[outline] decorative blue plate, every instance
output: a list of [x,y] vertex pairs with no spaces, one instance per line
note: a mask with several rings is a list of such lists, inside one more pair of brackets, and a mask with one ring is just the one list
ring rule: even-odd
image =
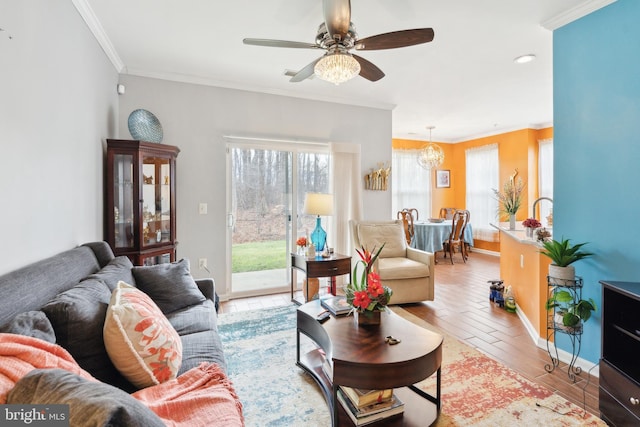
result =
[[161,143],[163,138],[163,129],[157,117],[147,110],[141,109],[136,109],[128,116],[128,126],[131,136],[136,140],[140,140],[158,143]]

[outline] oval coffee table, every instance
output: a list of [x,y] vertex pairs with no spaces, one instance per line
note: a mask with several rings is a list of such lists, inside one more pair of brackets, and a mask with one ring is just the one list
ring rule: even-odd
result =
[[[296,364],[309,373],[320,386],[332,416],[332,426],[351,426],[353,423],[337,400],[337,391],[340,385],[356,388],[371,389],[392,388],[405,404],[403,416],[385,420],[385,426],[428,426],[436,420],[440,411],[440,384],[443,336],[418,326],[404,319],[391,311],[382,314],[382,323],[378,326],[358,326],[353,316],[331,317],[322,324],[316,320],[317,315],[324,310],[317,299],[299,307],[297,313],[297,347]],[[413,385],[436,373],[436,397],[419,389]],[[316,348],[301,355],[300,334],[304,334],[315,343]],[[390,345],[385,342],[387,335],[401,340],[400,344]],[[322,365],[329,360],[333,367],[328,375]]]

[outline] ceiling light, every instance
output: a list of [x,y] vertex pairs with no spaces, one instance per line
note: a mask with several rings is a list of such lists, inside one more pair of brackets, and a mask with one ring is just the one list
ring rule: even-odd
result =
[[338,85],[351,79],[359,74],[361,69],[360,65],[356,59],[355,60],[351,54],[335,51],[337,52],[329,52],[317,62],[314,68],[314,73],[321,79]]
[[532,54],[527,54],[515,58],[514,61],[515,63],[522,64],[530,62],[536,59],[536,55]]
[[426,169],[436,168],[442,164],[444,160],[444,153],[441,147],[431,142],[431,133],[435,126],[429,126],[428,128],[430,132],[429,140],[429,144],[420,151],[418,155],[418,161],[419,165]]

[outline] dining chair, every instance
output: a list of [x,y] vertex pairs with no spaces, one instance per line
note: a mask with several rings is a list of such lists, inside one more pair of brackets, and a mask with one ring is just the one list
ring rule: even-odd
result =
[[470,251],[470,244],[465,241],[464,242],[464,238],[466,230],[467,225],[470,223],[470,211],[468,210],[459,210],[466,214],[466,219],[463,230],[462,231],[462,246],[464,250],[464,255],[465,259],[468,259],[468,255]]
[[451,219],[452,219],[454,214],[456,210],[456,208],[448,208],[444,207],[440,209],[439,216],[441,218],[450,220]]
[[459,248],[463,260],[466,264],[466,251],[464,247],[464,232],[469,216],[468,211],[462,210],[456,210],[453,215],[452,220],[452,228],[448,239],[443,244],[444,257],[446,258],[448,252],[450,256],[451,263],[454,264],[453,258],[456,248]]
[[415,230],[414,227],[414,223],[418,218],[418,210],[414,208],[405,208],[397,212],[397,219],[401,219],[404,227],[405,238],[408,245],[410,245],[414,235]]

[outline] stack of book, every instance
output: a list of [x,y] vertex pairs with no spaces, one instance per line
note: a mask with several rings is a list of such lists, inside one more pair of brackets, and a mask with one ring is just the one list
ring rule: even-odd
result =
[[362,426],[395,416],[401,415],[404,411],[404,403],[393,393],[393,389],[373,390],[366,390],[344,386],[340,386],[337,395],[339,401],[348,415],[356,426]]
[[333,296],[333,297],[321,299],[321,305],[328,310],[335,316],[346,315],[352,310],[352,306],[349,305],[345,296]]

